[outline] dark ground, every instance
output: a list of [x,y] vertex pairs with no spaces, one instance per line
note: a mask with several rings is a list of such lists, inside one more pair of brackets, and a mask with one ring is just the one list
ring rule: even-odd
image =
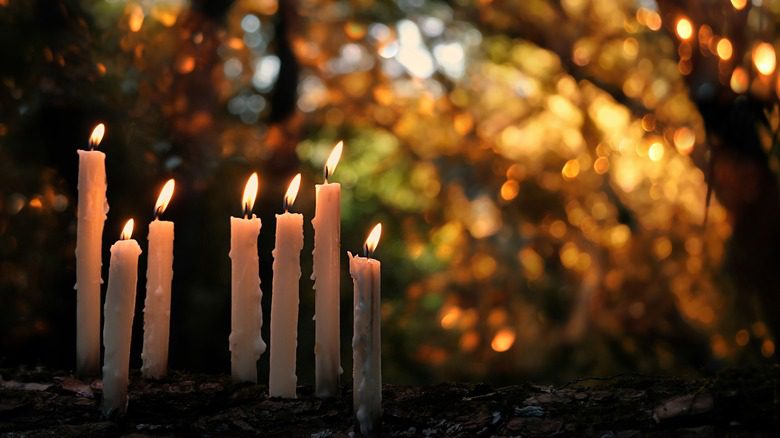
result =
[[[610,437],[655,436],[780,436],[780,365],[765,369],[727,371],[711,377],[690,379],[628,375],[580,380],[560,386],[546,386],[524,383],[498,388],[483,384],[444,384],[422,387],[385,385],[383,431],[386,436],[587,436]],[[101,420],[98,407],[100,396],[99,382],[88,385],[66,374],[41,371],[0,370],[0,437],[73,437],[131,435],[222,436],[271,436],[342,437],[352,434],[351,389],[345,387],[339,399],[321,400],[312,397],[312,387],[300,387],[298,400],[268,399],[264,385],[232,384],[228,376],[178,373],[161,382],[144,381],[137,373],[132,378],[128,414],[122,421]]]

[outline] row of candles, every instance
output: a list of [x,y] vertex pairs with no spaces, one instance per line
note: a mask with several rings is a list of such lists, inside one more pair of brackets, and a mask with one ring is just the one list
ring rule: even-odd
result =
[[[101,123],[92,131],[89,150],[78,150],[79,159],[77,247],[77,372],[81,375],[96,375],[100,365],[100,326],[101,254],[103,227],[107,215],[105,153],[96,150],[106,130]],[[315,392],[318,397],[331,397],[338,393],[340,370],[340,184],[328,182],[340,159],[343,143],[339,142],[333,149],[325,165],[323,184],[317,184],[315,215],[312,221],[314,230],[313,275],[315,294]],[[257,362],[267,347],[261,335],[262,320],[258,249],[257,243],[262,223],[252,212],[258,186],[258,174],[253,172],[246,184],[242,201],[243,217],[230,217],[231,301],[231,331],[229,339],[232,379],[238,382],[257,382]],[[299,173],[292,180],[284,198],[284,212],[277,215],[273,270],[270,334],[270,357],[269,396],[296,398],[296,362],[300,267],[300,255],[303,245],[303,214],[289,212],[300,187],[301,177]],[[354,410],[363,434],[376,432],[381,410],[380,289],[380,263],[371,257],[381,235],[381,224],[376,224],[364,245],[364,258],[348,252],[350,273],[354,282],[353,384]],[[126,411],[131,334],[134,313],[140,245],[131,237],[134,223],[131,218],[124,227],[119,241],[112,245],[104,312],[103,339],[104,351],[102,412],[107,416]],[[173,255],[174,223],[160,219],[172,197],[175,185],[171,178],[164,186],[156,203],[154,220],[149,225],[147,274],[142,357],[142,373],[145,378],[160,379],[167,373]]]

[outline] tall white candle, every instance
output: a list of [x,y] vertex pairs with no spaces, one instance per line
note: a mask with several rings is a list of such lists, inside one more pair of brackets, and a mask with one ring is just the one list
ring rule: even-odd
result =
[[338,393],[339,379],[342,372],[340,357],[340,196],[340,183],[328,183],[328,177],[333,173],[341,155],[344,142],[339,142],[332,151],[325,165],[325,184],[316,185],[316,197],[315,216],[312,222],[314,229],[313,275],[315,294],[315,394],[319,397],[332,397]]
[[[76,372],[82,376],[98,375],[100,369],[100,303],[102,254],[102,238],[104,223],[108,209],[106,194],[105,153],[93,150],[78,150],[79,162],[78,184],[77,243],[75,254],[77,263],[76,276],[77,303],[76,328],[77,357]],[[90,138],[90,147],[93,148],[100,144],[106,127],[101,123],[95,127]]]
[[167,206],[172,196],[175,184],[174,180],[170,179],[164,186],[158,198],[155,208],[155,219],[149,224],[147,277],[146,294],[144,306],[144,338],[142,354],[142,373],[145,378],[160,379],[167,374],[169,339],[171,296],[171,288],[173,272],[173,255],[174,223],[170,221],[160,221],[159,217]]
[[129,219],[123,230],[120,239],[110,248],[111,253],[108,284],[104,311],[105,317],[103,336],[105,351],[103,370],[103,388],[102,411],[106,417],[125,413],[127,406],[127,389],[132,327],[135,305],[138,264],[138,258],[141,253],[141,248],[135,240],[130,239],[133,228],[133,220]]
[[354,256],[349,252],[350,273],[354,283],[353,372],[353,409],[363,436],[379,436],[381,421],[381,317],[380,308],[381,296],[380,287],[381,281],[380,262],[371,257],[381,235],[381,224],[376,224],[365,243],[365,257]]
[[231,330],[229,341],[231,356],[232,379],[237,382],[257,382],[257,361],[265,350],[266,346],[261,336],[262,318],[261,303],[262,293],[260,286],[258,247],[257,243],[262,221],[254,215],[250,216],[257,192],[258,184],[257,174],[253,173],[246,184],[243,201],[244,211],[244,219],[231,217],[231,246],[229,255],[231,259]]
[[299,174],[291,181],[284,200],[284,213],[276,216],[277,220],[276,231],[276,243],[274,251],[270,340],[270,360],[269,395],[273,397],[295,398],[297,381],[296,370],[297,333],[299,299],[299,280],[301,275],[300,255],[303,245],[303,214],[288,213],[288,209],[293,203],[299,190],[301,175]]

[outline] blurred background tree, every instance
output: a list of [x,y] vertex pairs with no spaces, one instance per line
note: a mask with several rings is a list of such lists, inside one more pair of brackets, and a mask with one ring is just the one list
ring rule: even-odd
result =
[[[104,237],[104,257],[127,217],[136,217],[141,246],[160,185],[169,177],[177,178],[177,191],[166,215],[177,223],[170,365],[196,371],[227,372],[229,319],[228,215],[240,215],[240,194],[249,171],[259,170],[263,184],[257,207],[264,224],[260,239],[265,318],[268,322],[274,224],[288,180],[299,170],[305,174],[297,209],[312,218],[313,189],[332,144],[344,138],[347,148],[333,180],[343,183],[343,250],[359,249],[371,224],[381,220],[386,227],[378,255],[383,261],[383,353],[386,381],[421,382],[444,379],[506,381],[525,376],[551,380],[624,371],[681,372],[776,360],[774,337],[779,323],[780,203],[778,196],[778,92],[775,47],[780,1],[528,0],[351,0],[136,0],[0,0],[0,42],[4,56],[0,78],[0,365],[34,364],[70,368],[74,357],[76,148],[83,147],[94,123],[105,121],[110,212]],[[313,381],[313,295],[310,277],[312,231],[307,224],[301,285],[299,380]],[[345,267],[342,305],[344,369],[350,370],[351,296]],[[139,366],[144,287],[140,282],[132,364]]]

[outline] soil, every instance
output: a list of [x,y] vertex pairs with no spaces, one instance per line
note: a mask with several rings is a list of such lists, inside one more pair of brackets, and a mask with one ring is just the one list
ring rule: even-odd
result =
[[[562,385],[550,386],[525,383],[502,387],[479,384],[450,383],[427,386],[384,385],[382,435],[407,437],[578,436],[618,437],[651,436],[693,436],[780,437],[780,365],[769,368],[754,370],[730,370],[708,378],[657,377],[634,375],[582,379]],[[0,370],[0,437],[80,437],[130,435],[135,436],[232,436],[343,437],[355,435],[350,388],[344,386],[340,397],[323,400],[315,398],[311,387],[298,387],[298,400],[268,399],[265,385],[233,384],[228,376],[175,372],[162,381],[148,381],[135,374],[131,378],[128,412],[123,418],[105,419],[100,416],[100,381],[84,382],[68,374],[41,370]]]

